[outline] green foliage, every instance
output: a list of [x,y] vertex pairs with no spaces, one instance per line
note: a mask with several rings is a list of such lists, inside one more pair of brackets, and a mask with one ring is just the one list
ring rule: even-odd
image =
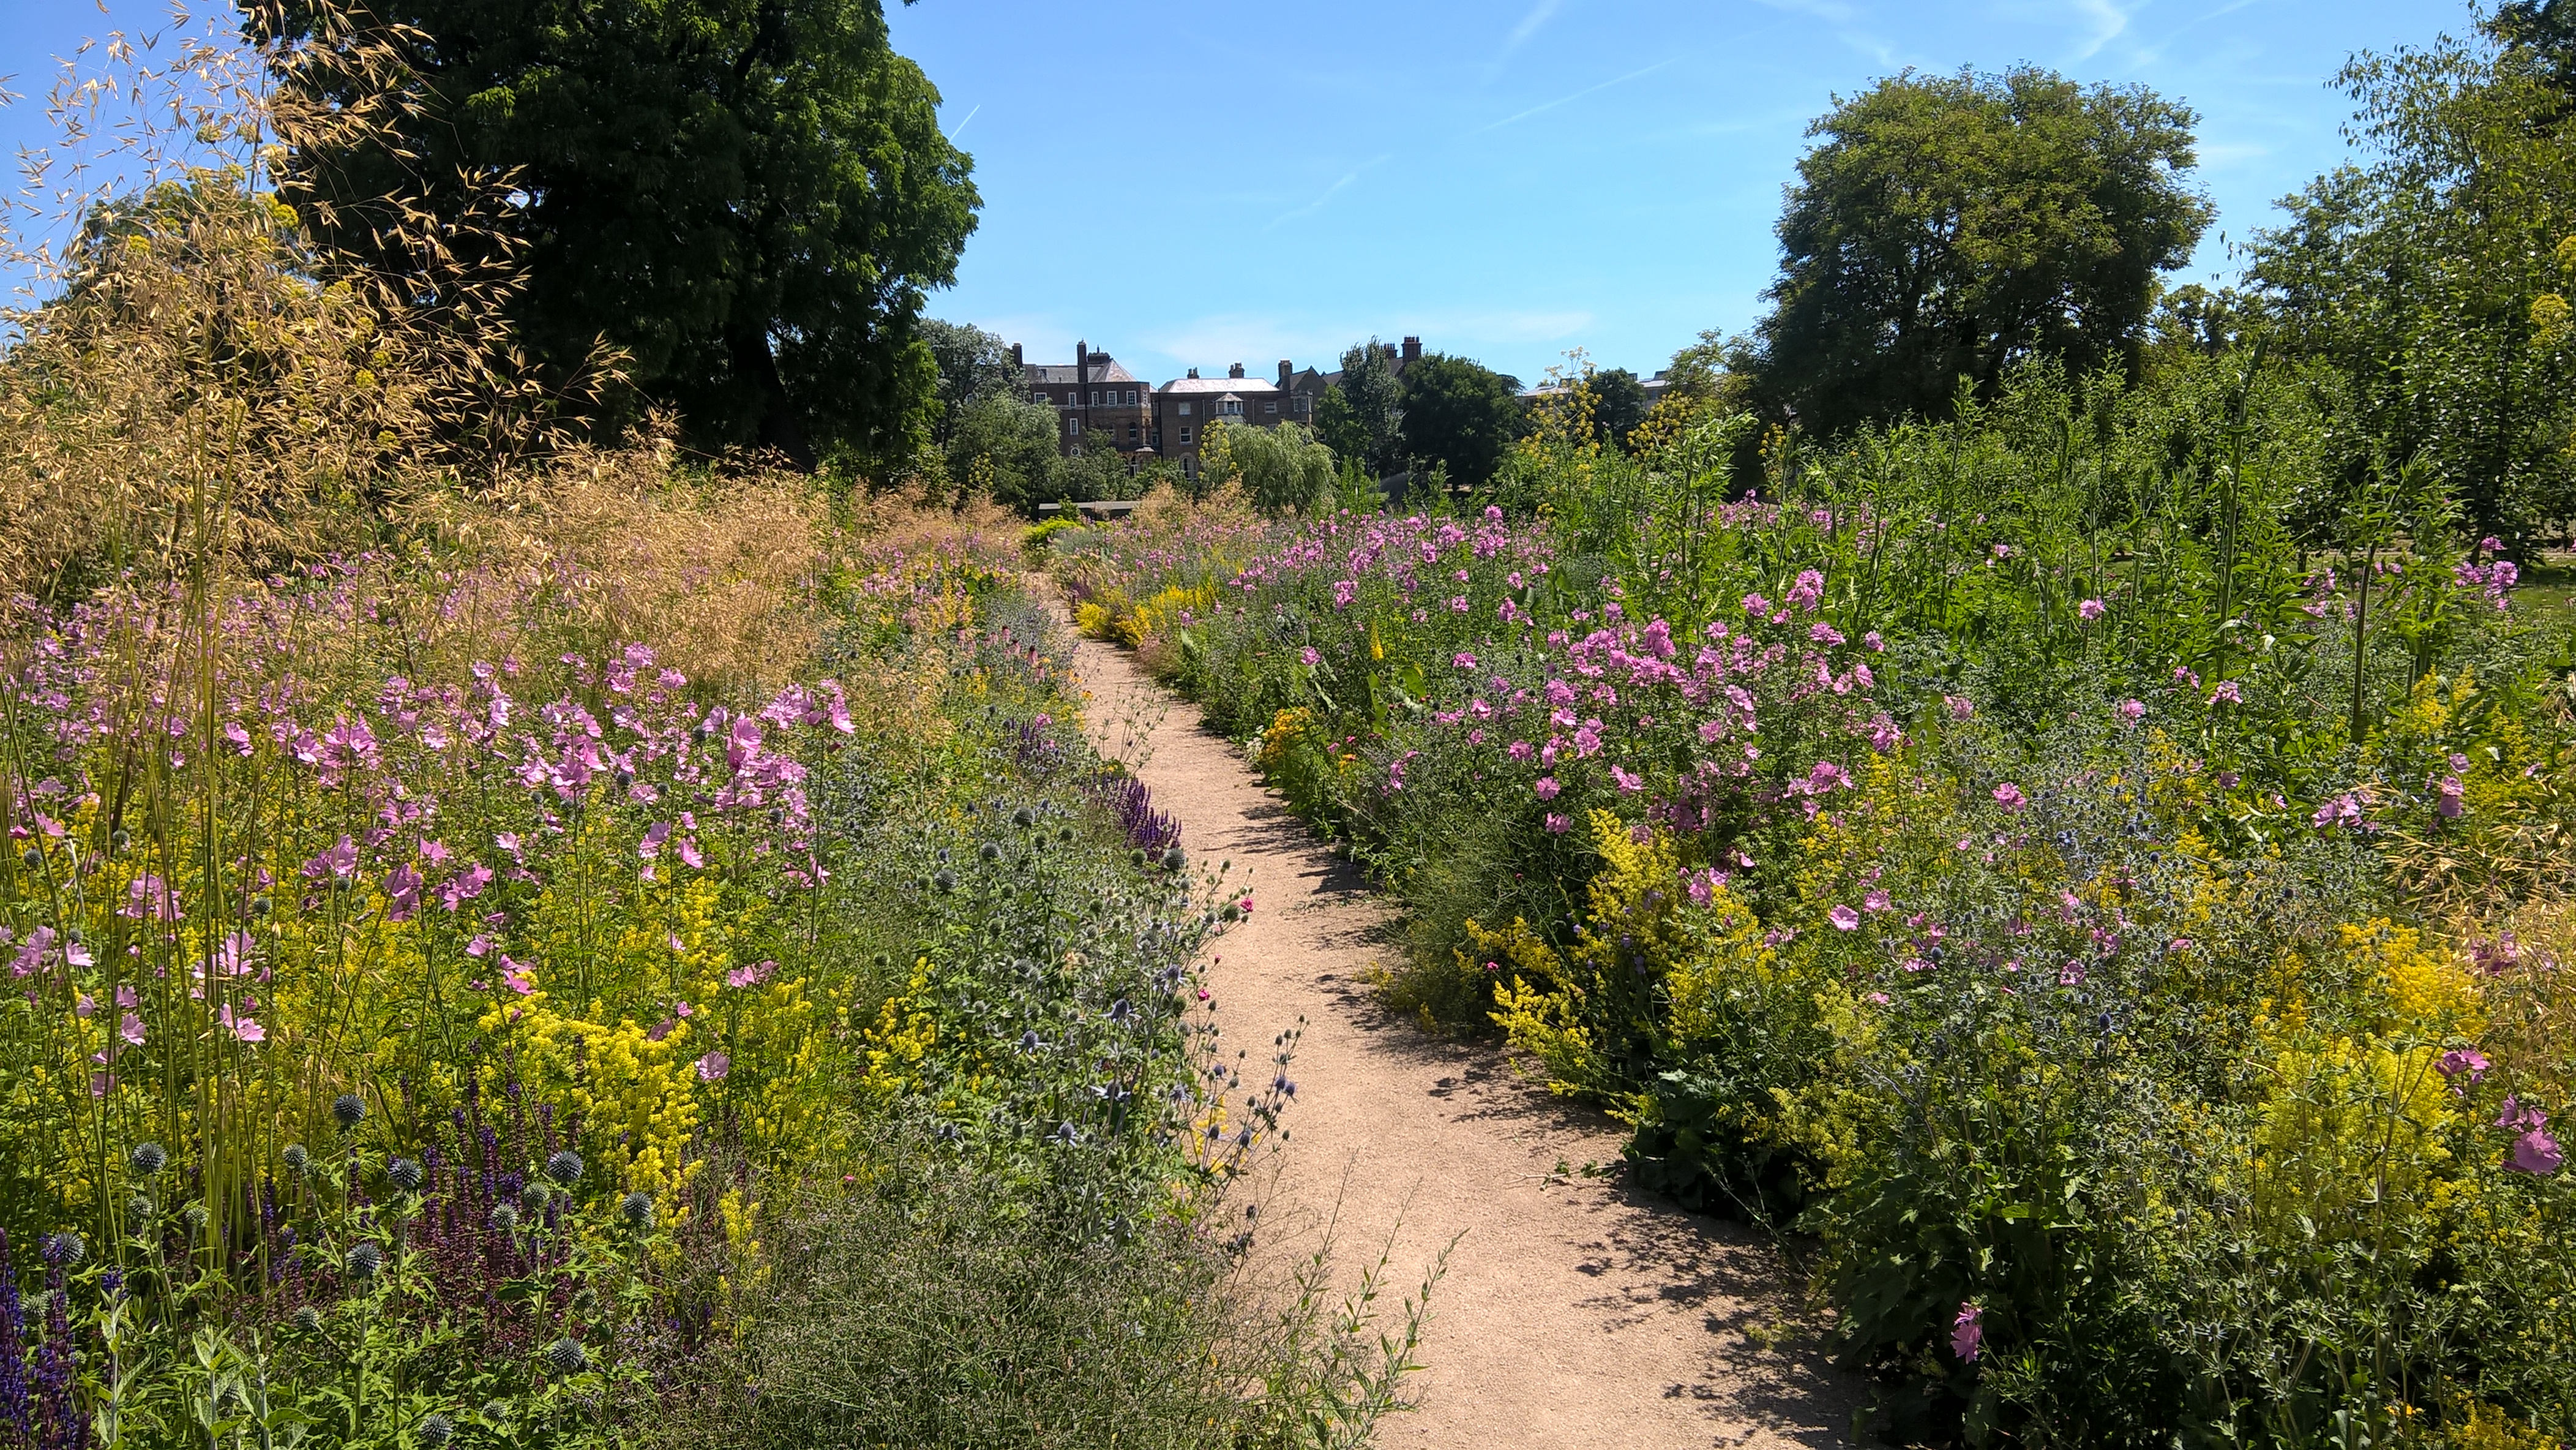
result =
[[944,450],[950,480],[1007,507],[1025,512],[1037,503],[1058,500],[1071,496],[1066,462],[1057,441],[1062,422],[1053,406],[1025,398],[1016,388],[977,395],[966,402],[951,425]]
[[1988,397],[2014,365],[2035,357],[2059,358],[2076,374],[2129,360],[2152,301],[2156,275],[2187,260],[2211,213],[2183,181],[2194,164],[2191,111],[2139,88],[2081,87],[2046,71],[2023,67],[1998,75],[1889,77],[1812,124],[1809,134],[1826,138],[1803,158],[1778,229],[1786,257],[1755,347],[1737,361],[1755,380],[1762,409],[1828,435],[1853,423],[1944,414],[1963,378]]
[[916,327],[937,368],[936,410],[930,425],[932,443],[946,449],[953,443],[967,408],[988,398],[1023,396],[1022,374],[1005,341],[997,335],[972,326],[923,317]]
[[1644,422],[1648,409],[1647,396],[1637,375],[1629,369],[1617,368],[1590,373],[1584,381],[1592,394],[1592,422],[1599,438],[1607,447],[1626,448],[1631,433]]
[[1264,427],[1220,421],[1208,425],[1200,445],[1203,477],[1213,485],[1239,479],[1258,510],[1274,515],[1317,511],[1332,489],[1337,475],[1333,450],[1317,440],[1315,434],[1292,422]]
[[1354,345],[1342,354],[1340,376],[1317,403],[1315,431],[1337,456],[1356,461],[1382,478],[1406,467],[1401,385],[1387,356],[1385,345],[1374,338]]
[[2576,233],[2576,118],[2543,67],[2523,49],[2445,40],[2427,48],[2358,57],[2338,78],[2358,105],[2353,131],[2369,150],[2364,165],[2339,167],[2284,203],[2291,220],[2256,236],[2248,273],[2262,322],[2291,354],[2324,360],[2348,378],[2378,452],[2393,463],[2420,458],[2478,529],[2512,535],[2564,528],[2576,515],[2576,344],[2562,322],[2576,277],[2561,240]]
[[[385,136],[304,150],[293,165],[313,183],[303,220],[329,248],[370,258],[392,206],[458,221],[480,202],[475,179],[508,168],[526,200],[489,223],[526,269],[514,314],[524,344],[561,378],[586,368],[600,342],[622,351],[634,391],[627,406],[671,405],[701,445],[763,444],[807,465],[826,453],[870,468],[914,454],[928,425],[939,368],[914,331],[927,288],[949,284],[978,203],[966,156],[948,144],[936,120],[937,93],[915,65],[892,51],[878,0],[699,0],[599,14],[584,5],[493,0],[407,0],[374,8],[378,21],[414,28],[406,57],[424,103]],[[286,6],[281,25],[292,35],[315,23],[305,6]],[[320,101],[354,100],[326,76]],[[319,74],[297,69],[282,78],[291,89]],[[416,264],[398,255],[378,259],[397,272]]]
[[1400,383],[1402,445],[1413,458],[1444,465],[1451,479],[1477,488],[1486,484],[1505,460],[1523,425],[1518,381],[1466,359],[1430,352],[1406,367]]

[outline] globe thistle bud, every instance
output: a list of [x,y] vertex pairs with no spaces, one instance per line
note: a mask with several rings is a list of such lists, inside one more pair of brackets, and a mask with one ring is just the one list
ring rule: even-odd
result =
[[251,899],[250,906],[251,911],[254,916],[265,917],[272,909],[271,898],[263,894],[255,896]]
[[1147,858],[1142,848],[1133,848],[1129,854],[1130,865],[1140,869],[1146,865]]
[[1062,843],[1070,844],[1075,838],[1075,832],[1072,826],[1067,825],[1060,828],[1057,839]]
[[544,1165],[544,1170],[548,1178],[558,1184],[568,1188],[579,1181],[584,1171],[584,1164],[579,1155],[568,1149],[556,1151],[549,1156]]
[[136,1194],[130,1198],[126,1206],[128,1219],[138,1223],[149,1220],[157,1209],[154,1202],[148,1195]]
[[485,1403],[477,1412],[479,1418],[488,1424],[496,1426],[506,1424],[511,1412],[508,1403],[496,1399]]
[[952,892],[957,884],[954,874],[944,870],[935,874],[932,880],[932,885],[938,892],[945,893]]
[[147,1179],[155,1176],[168,1165],[168,1152],[157,1143],[147,1141],[135,1145],[129,1152],[128,1158],[129,1166],[136,1175]]
[[490,1214],[490,1223],[495,1230],[504,1234],[512,1233],[518,1225],[518,1211],[515,1205],[505,1202],[495,1205]]
[[367,1107],[362,1097],[352,1091],[335,1096],[330,1108],[331,1114],[337,1124],[344,1132],[355,1129],[367,1115]]
[[298,1330],[307,1333],[318,1333],[322,1326],[322,1319],[318,1310],[311,1306],[297,1308],[292,1318],[292,1322]]
[[575,1294],[570,1307],[575,1314],[585,1317],[595,1316],[599,1306],[599,1299],[595,1290],[585,1286]]
[[557,1375],[570,1376],[583,1372],[589,1366],[586,1353],[581,1345],[570,1336],[564,1336],[551,1343],[544,1352],[547,1364]]
[[180,1216],[188,1232],[193,1235],[204,1228],[209,1216],[205,1207],[198,1203],[190,1203],[182,1210]]
[[302,1144],[289,1144],[282,1151],[281,1157],[286,1166],[293,1172],[301,1174],[310,1167],[310,1156],[308,1151]]
[[389,1161],[386,1167],[386,1177],[393,1186],[405,1192],[418,1192],[425,1180],[425,1173],[422,1165],[418,1161],[403,1157],[395,1157]]
[[988,863],[998,861],[1001,855],[1000,847],[992,842],[985,842],[978,849],[978,855],[980,859]]
[[42,1241],[41,1254],[46,1263],[57,1267],[68,1268],[79,1263],[85,1255],[86,1247],[84,1238],[77,1232],[66,1230],[48,1236]]
[[1186,856],[1180,847],[1174,846],[1166,849],[1161,858],[1161,864],[1166,871],[1179,871],[1186,865]]
[[552,1189],[541,1179],[525,1186],[520,1195],[521,1201],[526,1211],[532,1214],[542,1211],[552,1196]]
[[384,1265],[384,1253],[380,1247],[370,1242],[362,1242],[350,1247],[344,1258],[344,1266],[352,1279],[362,1282],[372,1280]]
[[1220,919],[1228,924],[1240,921],[1242,917],[1242,912],[1238,904],[1229,902],[1219,912]]
[[1036,822],[1036,816],[1030,808],[1023,806],[1013,813],[1011,820],[1014,826],[1025,830],[1033,827]]
[[619,1204],[620,1217],[630,1226],[639,1232],[650,1228],[654,1217],[654,1204],[651,1196],[640,1190],[634,1190],[624,1195]]
[[431,1412],[423,1417],[415,1427],[414,1439],[427,1450],[440,1450],[454,1435],[453,1425],[445,1415],[437,1412]]
[[24,851],[21,858],[23,865],[29,870],[41,870],[44,864],[44,856],[40,849],[31,847]]

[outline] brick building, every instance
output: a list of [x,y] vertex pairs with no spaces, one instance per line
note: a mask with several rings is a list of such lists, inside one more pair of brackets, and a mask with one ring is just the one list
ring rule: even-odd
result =
[[[1030,397],[1058,410],[1058,446],[1070,455],[1085,436],[1105,429],[1131,464],[1153,455],[1175,460],[1194,478],[1207,425],[1218,420],[1266,427],[1292,421],[1311,429],[1322,395],[1342,374],[1295,368],[1290,359],[1279,359],[1275,380],[1249,377],[1242,363],[1231,364],[1224,378],[1202,378],[1197,368],[1158,387],[1145,385],[1104,351],[1092,350],[1083,342],[1073,364],[1030,364],[1017,343],[1011,349]],[[1419,337],[1405,337],[1401,344],[1384,344],[1389,366],[1397,375],[1423,355]]]
[[1156,446],[1152,436],[1155,391],[1115,361],[1108,352],[1090,349],[1081,341],[1073,364],[1028,364],[1018,344],[1013,347],[1014,360],[1021,363],[1022,381],[1032,399],[1055,406],[1059,416],[1058,445],[1068,455],[1079,447],[1085,434],[1106,430],[1117,450],[1133,459]]

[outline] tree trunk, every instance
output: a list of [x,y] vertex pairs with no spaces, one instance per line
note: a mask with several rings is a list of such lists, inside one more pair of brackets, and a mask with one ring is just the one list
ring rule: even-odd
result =
[[766,332],[749,328],[737,328],[729,337],[733,368],[739,381],[753,389],[760,400],[759,445],[782,453],[797,470],[808,473],[815,472],[819,464],[786,393]]

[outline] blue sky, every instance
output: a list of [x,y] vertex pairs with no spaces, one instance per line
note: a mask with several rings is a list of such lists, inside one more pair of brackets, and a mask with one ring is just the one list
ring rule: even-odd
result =
[[[985,206],[954,290],[933,297],[932,312],[1027,343],[1032,359],[1067,359],[1081,336],[1154,381],[1239,361],[1265,375],[1280,357],[1323,364],[1356,337],[1405,335],[1532,379],[1576,346],[1602,364],[1651,372],[1704,328],[1745,328],[1777,260],[1771,228],[1810,119],[1883,74],[2038,63],[2082,81],[2141,82],[2202,112],[2200,180],[2220,214],[2189,277],[2225,269],[2222,241],[2268,223],[2272,202],[2343,157],[2347,102],[2327,84],[2346,56],[2467,29],[2468,11],[2446,0],[2000,0],[1912,4],[1883,0],[1313,0],[1297,4],[923,0],[893,9],[894,36],[942,90],[944,123],[973,158]],[[54,58],[115,25],[159,25],[165,0],[7,0],[0,64],[13,89],[41,94]],[[13,147],[42,135],[32,100],[0,113],[0,142]]]

